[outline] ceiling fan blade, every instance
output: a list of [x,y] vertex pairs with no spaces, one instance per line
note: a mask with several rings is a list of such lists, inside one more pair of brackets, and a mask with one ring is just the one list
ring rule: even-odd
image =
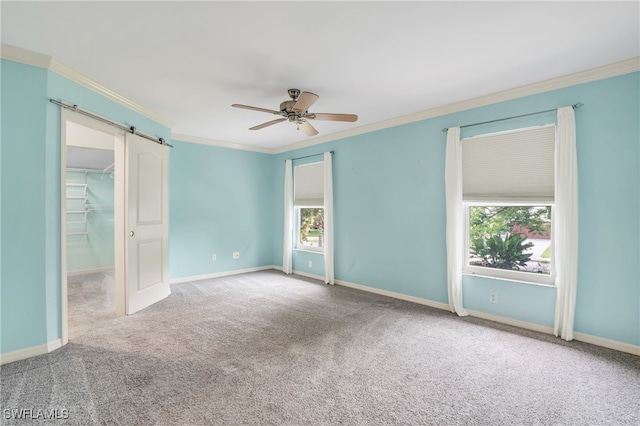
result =
[[306,118],[311,119],[323,120],[334,121],[354,122],[358,120],[358,116],[354,114],[345,114],[323,113],[312,113],[306,115]]
[[233,107],[251,110],[269,113],[279,115],[282,113],[279,111],[272,110],[256,107],[239,104],[232,104],[231,106]]
[[316,102],[319,97],[318,95],[308,92],[302,92],[299,96],[292,108],[292,110],[306,112],[311,105]]
[[307,136],[313,136],[318,134],[318,132],[308,121],[302,120],[297,123],[298,127],[298,129],[303,131]]
[[279,119],[278,119],[263,123],[259,125],[249,128],[249,130],[258,130],[287,120],[287,118],[281,118]]

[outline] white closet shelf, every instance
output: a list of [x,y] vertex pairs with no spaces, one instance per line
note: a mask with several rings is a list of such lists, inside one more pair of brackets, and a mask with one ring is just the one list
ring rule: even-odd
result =
[[86,181],[86,171],[84,174],[85,183],[66,182],[66,194],[67,208],[70,208],[66,212],[67,216],[66,221],[68,228],[66,235],[88,235],[87,222],[87,193],[88,185]]

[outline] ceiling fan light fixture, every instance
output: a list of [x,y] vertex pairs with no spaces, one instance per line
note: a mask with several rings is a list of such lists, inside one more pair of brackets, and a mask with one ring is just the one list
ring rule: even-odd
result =
[[306,119],[333,121],[354,122],[358,119],[356,114],[315,113],[309,113],[307,109],[318,99],[318,95],[310,92],[302,92],[297,89],[289,89],[288,92],[291,100],[283,101],[280,105],[280,111],[279,111],[239,104],[233,104],[232,107],[241,108],[278,115],[282,117],[250,128],[249,130],[258,130],[283,121],[288,121],[296,124],[297,130],[301,130],[309,136],[313,136],[319,133]]

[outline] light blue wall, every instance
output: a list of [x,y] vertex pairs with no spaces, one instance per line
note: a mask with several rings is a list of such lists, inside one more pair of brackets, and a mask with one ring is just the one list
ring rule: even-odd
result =
[[[310,274],[322,277],[325,275],[324,260],[324,255],[321,253],[304,250],[299,250],[294,248],[292,254],[292,266],[294,271]],[[309,266],[309,261],[313,262],[310,268]]]
[[[448,290],[437,283],[446,282],[446,257],[443,249],[445,240],[444,224],[444,145],[440,143],[427,144],[424,138],[425,130],[431,127],[434,132],[439,132],[443,124],[419,122],[370,133],[278,155],[278,172],[274,185],[278,194],[277,198],[281,199],[284,175],[281,160],[333,150],[334,183],[335,251],[335,273],[336,279],[446,303]],[[282,241],[274,241],[274,264],[281,265]],[[294,259],[294,268],[306,272],[305,264]],[[277,223],[276,235],[282,235],[282,223]],[[278,205],[278,217],[282,217],[282,206]],[[321,255],[310,255],[318,257],[318,262],[322,262]]]
[[[230,149],[178,141],[173,141],[175,147],[170,156],[170,275],[172,279],[196,276],[249,268],[272,265],[272,250],[274,211],[274,198],[272,192],[273,159],[271,155],[247,151]],[[240,259],[233,259],[231,254],[236,251],[240,251]],[[217,260],[213,263],[211,255],[216,254]]]
[[[445,135],[441,128],[484,121],[582,102],[584,106],[576,112],[578,146],[580,238],[579,255],[579,278],[575,327],[576,331],[632,344],[640,345],[640,190],[639,73],[633,73],[374,132],[277,155],[280,160],[334,149],[335,259],[335,279],[447,303],[446,275],[444,184]],[[556,290],[548,287],[464,276],[464,303],[467,308],[552,327]],[[463,136],[556,121],[552,113],[464,130]],[[274,184],[276,198],[282,199],[283,165],[278,161]],[[282,242],[276,238],[273,247],[275,265],[282,265]],[[498,292],[499,304],[488,304],[490,292]],[[282,223],[276,222],[275,235],[282,235]],[[282,205],[276,204],[276,218],[282,218]]]
[[21,65],[3,60],[1,64],[2,116],[1,136],[2,164],[0,171],[2,175],[1,195],[2,199],[2,273],[0,287],[1,328],[0,351],[4,352],[42,344],[47,341],[47,329],[45,280],[46,276],[45,229],[45,183],[44,172],[46,160],[45,138],[47,72],[39,68]]
[[61,305],[60,194],[61,171],[60,166],[60,108],[49,102],[49,98],[66,100],[114,120],[135,126],[141,131],[170,140],[170,129],[99,95],[50,71],[2,59],[1,65],[2,105],[2,216],[2,241],[1,324],[0,351],[4,353],[52,342],[61,337],[60,310]]
[[[585,111],[577,130],[578,146],[580,226],[579,267],[576,320],[576,331],[640,345],[640,72],[629,75],[585,86]],[[568,90],[578,96],[581,88],[577,87]]]

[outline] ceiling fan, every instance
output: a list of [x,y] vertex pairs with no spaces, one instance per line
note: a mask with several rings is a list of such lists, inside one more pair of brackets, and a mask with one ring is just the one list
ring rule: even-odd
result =
[[311,136],[317,135],[318,131],[307,121],[311,119],[333,121],[355,122],[358,117],[354,114],[316,113],[312,113],[308,112],[308,108],[320,97],[312,92],[301,92],[297,89],[289,89],[288,93],[291,99],[281,102],[279,111],[250,106],[239,104],[233,104],[232,107],[240,108],[269,113],[283,117],[251,127],[249,130],[258,130],[284,121],[295,122],[298,130],[302,130],[306,135]]

